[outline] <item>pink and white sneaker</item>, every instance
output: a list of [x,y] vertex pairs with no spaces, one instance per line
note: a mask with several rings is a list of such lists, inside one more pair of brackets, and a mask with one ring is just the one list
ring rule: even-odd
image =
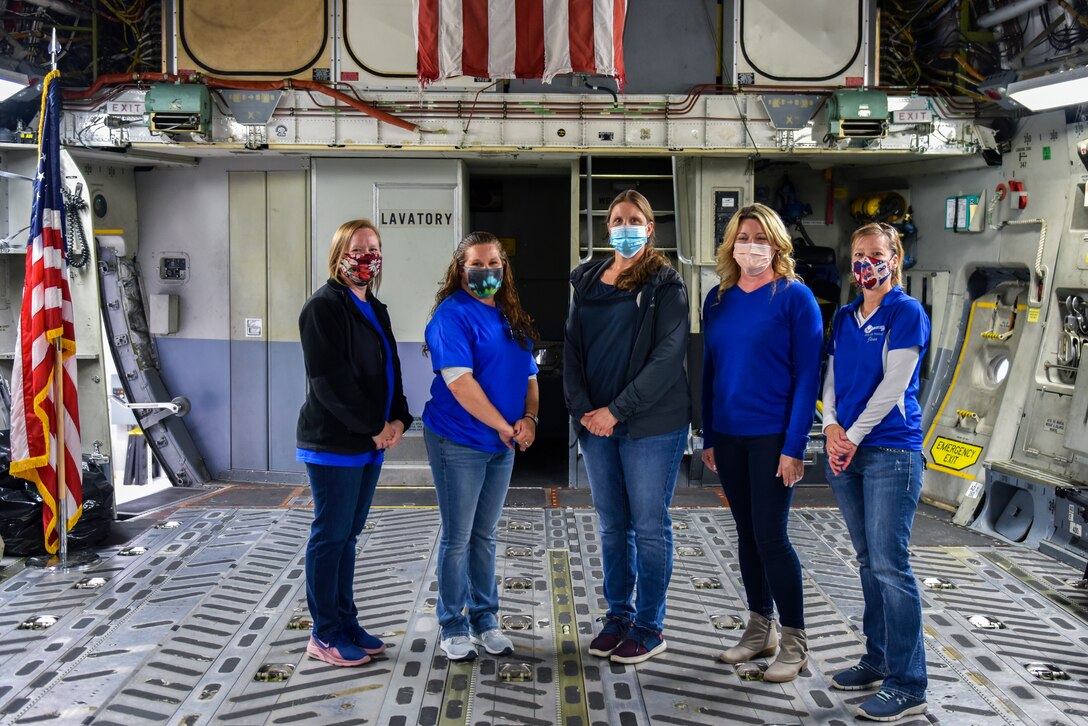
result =
[[309,657],[326,662],[333,665],[348,667],[363,665],[371,660],[369,655],[345,637],[337,636],[327,642],[322,641],[312,634],[306,650]]

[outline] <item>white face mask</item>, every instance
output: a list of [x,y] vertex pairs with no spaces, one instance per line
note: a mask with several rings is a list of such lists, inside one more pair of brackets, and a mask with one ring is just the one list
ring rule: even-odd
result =
[[736,243],[734,246],[733,257],[746,275],[751,276],[757,276],[763,273],[770,266],[773,256],[773,249],[770,245],[753,243]]

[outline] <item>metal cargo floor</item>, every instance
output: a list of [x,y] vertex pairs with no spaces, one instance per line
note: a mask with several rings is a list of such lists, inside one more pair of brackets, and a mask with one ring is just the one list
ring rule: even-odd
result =
[[[439,519],[434,507],[404,504],[375,509],[360,542],[356,587],[364,625],[390,642],[388,653],[359,668],[338,668],[304,657],[309,632],[289,628],[292,617],[306,614],[302,559],[311,515],[306,491],[275,489],[276,507],[227,506],[228,499],[205,495],[169,513],[177,528],[149,528],[125,546],[148,548],[141,554],[121,556],[117,545],[102,551],[103,560],[86,571],[67,573],[6,567],[0,593],[0,723],[196,724],[522,724],[595,726],[649,724],[846,724],[867,693],[829,691],[828,675],[855,662],[862,650],[859,634],[862,598],[849,540],[837,509],[811,506],[793,510],[790,530],[805,567],[806,616],[812,657],[807,671],[792,684],[774,684],[742,679],[736,668],[716,662],[715,654],[739,634],[715,627],[746,616],[735,553],[735,530],[727,508],[707,506],[673,509],[676,553],[666,626],[667,652],[638,666],[618,666],[585,653],[604,608],[596,518],[591,509],[545,506],[505,509],[499,528],[501,614],[518,651],[512,656],[451,665],[437,649],[434,565]],[[920,514],[912,550],[916,576],[945,578],[955,589],[922,589],[930,688],[929,713],[906,724],[1088,723],[1088,593],[1068,585],[1081,574],[1036,552],[1005,546]],[[1069,680],[1040,680],[1023,668],[1030,661],[1058,666]],[[295,672],[282,682],[255,679],[264,664],[290,664]],[[38,614],[59,618],[48,630],[21,630],[18,625]],[[1003,622],[1004,630],[978,629],[968,620],[976,614]],[[78,587],[89,576],[107,580],[98,589]]]

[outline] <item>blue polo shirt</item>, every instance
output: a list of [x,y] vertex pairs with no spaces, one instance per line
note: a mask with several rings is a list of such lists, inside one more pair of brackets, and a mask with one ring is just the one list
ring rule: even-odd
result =
[[516,422],[524,413],[529,377],[539,372],[529,344],[528,350],[512,338],[508,324],[497,308],[481,302],[463,290],[458,290],[439,305],[426,327],[425,337],[436,376],[431,387],[431,398],[426,404],[422,417],[425,424],[438,434],[455,442],[481,451],[500,453],[507,450],[496,431],[470,414],[456,400],[439,372],[442,368],[457,367],[469,368],[489,400],[509,423]]
[[858,325],[855,314],[864,299],[860,296],[839,310],[834,321],[827,352],[834,357],[834,372],[836,416],[840,425],[848,430],[864,410],[869,399],[883,378],[887,351],[915,347],[920,347],[920,357],[903,397],[862,441],[861,446],[879,446],[896,449],[921,450],[923,440],[921,411],[918,399],[920,367],[929,343],[930,322],[921,304],[905,293],[901,287],[895,286],[882,300],[880,306],[864,324]]

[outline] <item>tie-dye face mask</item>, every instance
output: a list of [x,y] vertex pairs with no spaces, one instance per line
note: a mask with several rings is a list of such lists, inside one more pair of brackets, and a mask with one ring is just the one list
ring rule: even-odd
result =
[[887,261],[882,259],[866,256],[861,259],[854,261],[852,271],[855,279],[862,288],[870,290],[880,286],[891,276],[892,272]]
[[496,294],[501,286],[503,274],[503,267],[497,268],[465,268],[467,286],[473,294],[481,298],[488,298]]
[[347,253],[340,259],[339,268],[344,277],[354,285],[366,286],[380,273],[382,265],[382,256],[378,253],[369,253],[354,255]]

